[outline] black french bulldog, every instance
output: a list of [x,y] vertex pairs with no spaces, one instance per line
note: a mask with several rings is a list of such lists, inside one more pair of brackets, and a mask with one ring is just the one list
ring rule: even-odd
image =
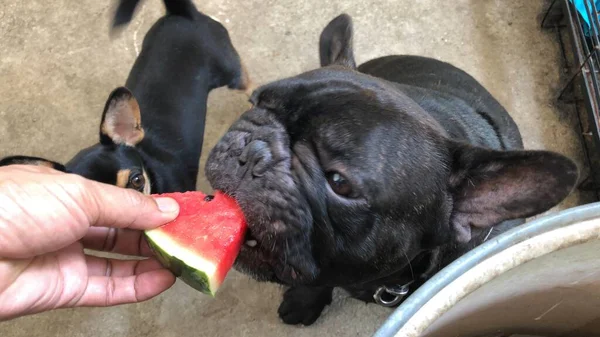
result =
[[[141,51],[135,62],[124,87],[117,88],[109,96],[102,115],[99,143],[82,150],[65,165],[41,158],[26,156],[11,156],[0,160],[0,166],[14,164],[46,165],[62,171],[78,174],[90,179],[127,188],[132,188],[145,193],[163,193],[195,190],[203,139],[208,94],[213,89],[224,86],[234,89],[245,90],[249,87],[249,79],[226,29],[222,24],[199,12],[191,0],[164,0],[167,14],[156,22],[145,36]],[[130,22],[139,0],[122,0],[118,5],[113,23],[113,30]]]
[[373,301],[377,289],[393,289],[406,284],[412,292],[439,270],[485,240],[524,222],[524,218],[549,210],[570,194],[578,179],[578,168],[570,159],[553,152],[524,150],[519,130],[505,109],[471,76],[446,62],[416,56],[390,56],[374,59],[356,68],[352,46],[353,31],[351,18],[343,13],[329,23],[320,36],[321,68],[259,87],[251,96],[252,106],[230,129],[210,153],[205,172],[213,187],[235,196],[245,214],[249,228],[247,240],[236,262],[236,268],[260,280],[289,285],[279,309],[279,316],[288,324],[312,324],[331,301],[333,287],[342,287],[361,300]]

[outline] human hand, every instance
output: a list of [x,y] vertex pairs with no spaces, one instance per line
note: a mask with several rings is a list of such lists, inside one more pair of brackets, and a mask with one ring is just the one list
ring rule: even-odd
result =
[[175,281],[175,277],[154,258],[127,260],[109,259],[84,254],[84,248],[106,251],[127,255],[152,256],[151,252],[144,239],[142,230],[158,227],[174,219],[180,208],[172,198],[153,198],[132,190],[99,183],[75,175],[62,173],[45,167],[29,166],[0,166],[0,321],[58,308],[85,306],[106,306],[143,301],[151,298],[170,288]]

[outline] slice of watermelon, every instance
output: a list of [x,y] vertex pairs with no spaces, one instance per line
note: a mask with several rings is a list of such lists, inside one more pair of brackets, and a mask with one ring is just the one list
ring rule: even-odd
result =
[[145,234],[150,246],[157,256],[159,261],[187,284],[203,293],[214,296],[221,285],[239,253],[246,229],[246,224],[243,213],[235,201],[225,194],[217,192],[213,199],[200,192],[187,192],[183,193],[168,193],[159,195],[174,198],[181,208],[178,217],[173,221],[158,228],[146,231]]

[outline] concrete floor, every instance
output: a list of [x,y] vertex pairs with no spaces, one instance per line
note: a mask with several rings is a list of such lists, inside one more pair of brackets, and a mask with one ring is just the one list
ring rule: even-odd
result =
[[[581,163],[581,152],[572,111],[555,106],[554,102],[561,79],[560,55],[554,35],[540,30],[538,18],[547,2],[512,0],[401,1],[392,0],[365,1],[269,0],[208,0],[196,2],[201,10],[221,20],[228,29],[254,80],[259,84],[314,68],[318,65],[317,43],[319,34],[328,21],[344,10],[355,19],[355,49],[358,62],[392,53],[414,54],[436,57],[462,67],[482,82],[512,114],[521,129],[527,148],[553,150],[569,155]],[[68,160],[78,149],[97,141],[99,118],[108,93],[123,83],[146,31],[163,12],[161,0],[145,0],[134,21],[119,38],[111,41],[108,36],[110,0],[5,1],[0,11],[0,155],[21,154],[45,156],[60,161]],[[162,295],[145,303],[105,309],[84,308],[52,312],[0,324],[0,337],[141,336],[149,337],[226,336],[366,336],[374,331],[392,311],[373,305],[366,305],[338,293],[333,304],[317,324],[305,328],[284,326],[276,315],[281,292],[278,286],[257,283],[232,271],[216,299],[210,299],[179,283]],[[248,105],[243,94],[220,89],[210,96],[204,155],[214,145],[218,138]],[[558,209],[581,203],[581,195],[575,193]],[[200,179],[199,188],[208,190],[207,181]]]

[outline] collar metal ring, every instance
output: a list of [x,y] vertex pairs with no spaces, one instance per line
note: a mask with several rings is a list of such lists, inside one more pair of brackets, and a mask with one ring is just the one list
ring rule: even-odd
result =
[[[404,297],[408,294],[409,290],[408,284],[401,286],[394,286],[390,287],[382,286],[378,288],[373,296],[375,302],[383,306],[388,307],[392,307],[396,305],[401,302]],[[392,296],[391,300],[384,299],[384,295],[386,297]]]

